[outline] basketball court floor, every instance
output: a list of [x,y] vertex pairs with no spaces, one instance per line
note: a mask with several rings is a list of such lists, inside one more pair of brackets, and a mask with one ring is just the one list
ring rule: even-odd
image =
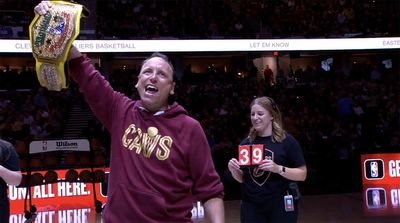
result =
[[[388,214],[384,208],[372,210],[368,210],[365,205],[362,193],[350,193],[346,194],[314,195],[309,195],[303,196],[300,205],[300,210],[299,223],[385,223],[400,223],[400,207],[391,210]],[[10,223],[19,222],[17,223],[35,222],[46,223],[44,222],[65,223],[76,222],[83,223],[87,222],[92,223],[101,223],[101,215],[93,210],[87,209],[83,210],[74,210],[66,213],[62,219],[59,214],[49,214],[45,212],[38,212],[36,219],[31,221],[26,221],[21,213],[10,219]],[[227,223],[240,223],[240,200],[229,200],[225,202],[225,214]],[[204,211],[200,211],[199,216],[193,217],[194,223],[207,223],[204,217]],[[58,212],[63,213],[63,211],[52,210],[56,213]],[[134,220],[128,222],[135,222]]]
[[[300,206],[300,210],[299,223],[400,223],[400,207],[398,208],[397,213],[391,213],[390,215],[376,216],[380,213],[368,213],[364,208],[362,193],[353,193],[351,194],[314,195],[308,195],[303,197]],[[240,223],[240,212],[239,214],[240,201],[236,200],[225,202],[225,214],[227,223]],[[203,219],[195,220],[195,222],[207,222]]]

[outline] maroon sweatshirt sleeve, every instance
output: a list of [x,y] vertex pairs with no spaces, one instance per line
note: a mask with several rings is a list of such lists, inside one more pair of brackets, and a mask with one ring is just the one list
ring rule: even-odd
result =
[[191,148],[189,152],[189,166],[191,174],[194,180],[193,194],[197,197],[198,200],[205,202],[210,199],[218,197],[223,198],[224,194],[223,189],[224,191],[223,185],[220,180],[220,178],[215,169],[211,155],[211,151],[207,140],[203,130],[199,122],[193,120],[192,128],[188,137],[192,143],[191,144]]
[[78,83],[79,87],[91,109],[98,119],[104,124],[106,128],[110,129],[113,111],[112,110],[116,107],[117,99],[119,94],[121,93],[115,92],[107,80],[95,68],[89,58],[80,57],[69,61],[69,65],[70,73],[71,77]]

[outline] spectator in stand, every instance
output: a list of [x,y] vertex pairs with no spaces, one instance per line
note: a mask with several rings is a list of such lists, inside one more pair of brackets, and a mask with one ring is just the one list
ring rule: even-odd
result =
[[267,87],[271,87],[269,86],[273,85],[274,81],[273,71],[272,70],[269,66],[270,65],[266,65],[266,66],[263,72],[264,76],[265,83]]

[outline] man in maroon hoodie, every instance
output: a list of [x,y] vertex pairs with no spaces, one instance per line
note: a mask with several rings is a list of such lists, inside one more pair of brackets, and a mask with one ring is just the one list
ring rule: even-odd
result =
[[[193,203],[198,200],[204,203],[206,217],[212,222],[224,222],[223,191],[223,186],[217,173],[216,173],[205,134],[199,122],[189,116],[184,108],[176,103],[168,104],[168,96],[174,94],[173,67],[166,56],[158,53],[154,54],[143,63],[136,86],[141,100],[133,100],[122,94],[115,91],[99,72],[95,68],[89,59],[84,57],[75,47],[71,47],[68,57],[70,73],[71,77],[77,82],[87,102],[96,116],[111,133],[111,146],[110,171],[107,202],[103,211],[103,221],[116,223],[125,222],[191,222],[191,212]],[[35,12],[44,15],[53,5],[47,1],[43,1],[35,8]]]

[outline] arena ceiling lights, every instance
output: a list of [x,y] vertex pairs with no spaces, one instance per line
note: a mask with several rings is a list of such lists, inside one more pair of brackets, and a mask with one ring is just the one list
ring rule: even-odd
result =
[[[75,40],[74,44],[81,52],[88,53],[135,52],[228,52],[233,51],[238,52],[242,51],[246,52],[257,51],[302,51],[325,50],[365,50],[388,49],[400,49],[400,37],[391,37],[387,38],[348,38],[326,39],[239,39],[197,40]],[[0,53],[31,53],[32,51],[29,40],[2,39],[0,42]]]

